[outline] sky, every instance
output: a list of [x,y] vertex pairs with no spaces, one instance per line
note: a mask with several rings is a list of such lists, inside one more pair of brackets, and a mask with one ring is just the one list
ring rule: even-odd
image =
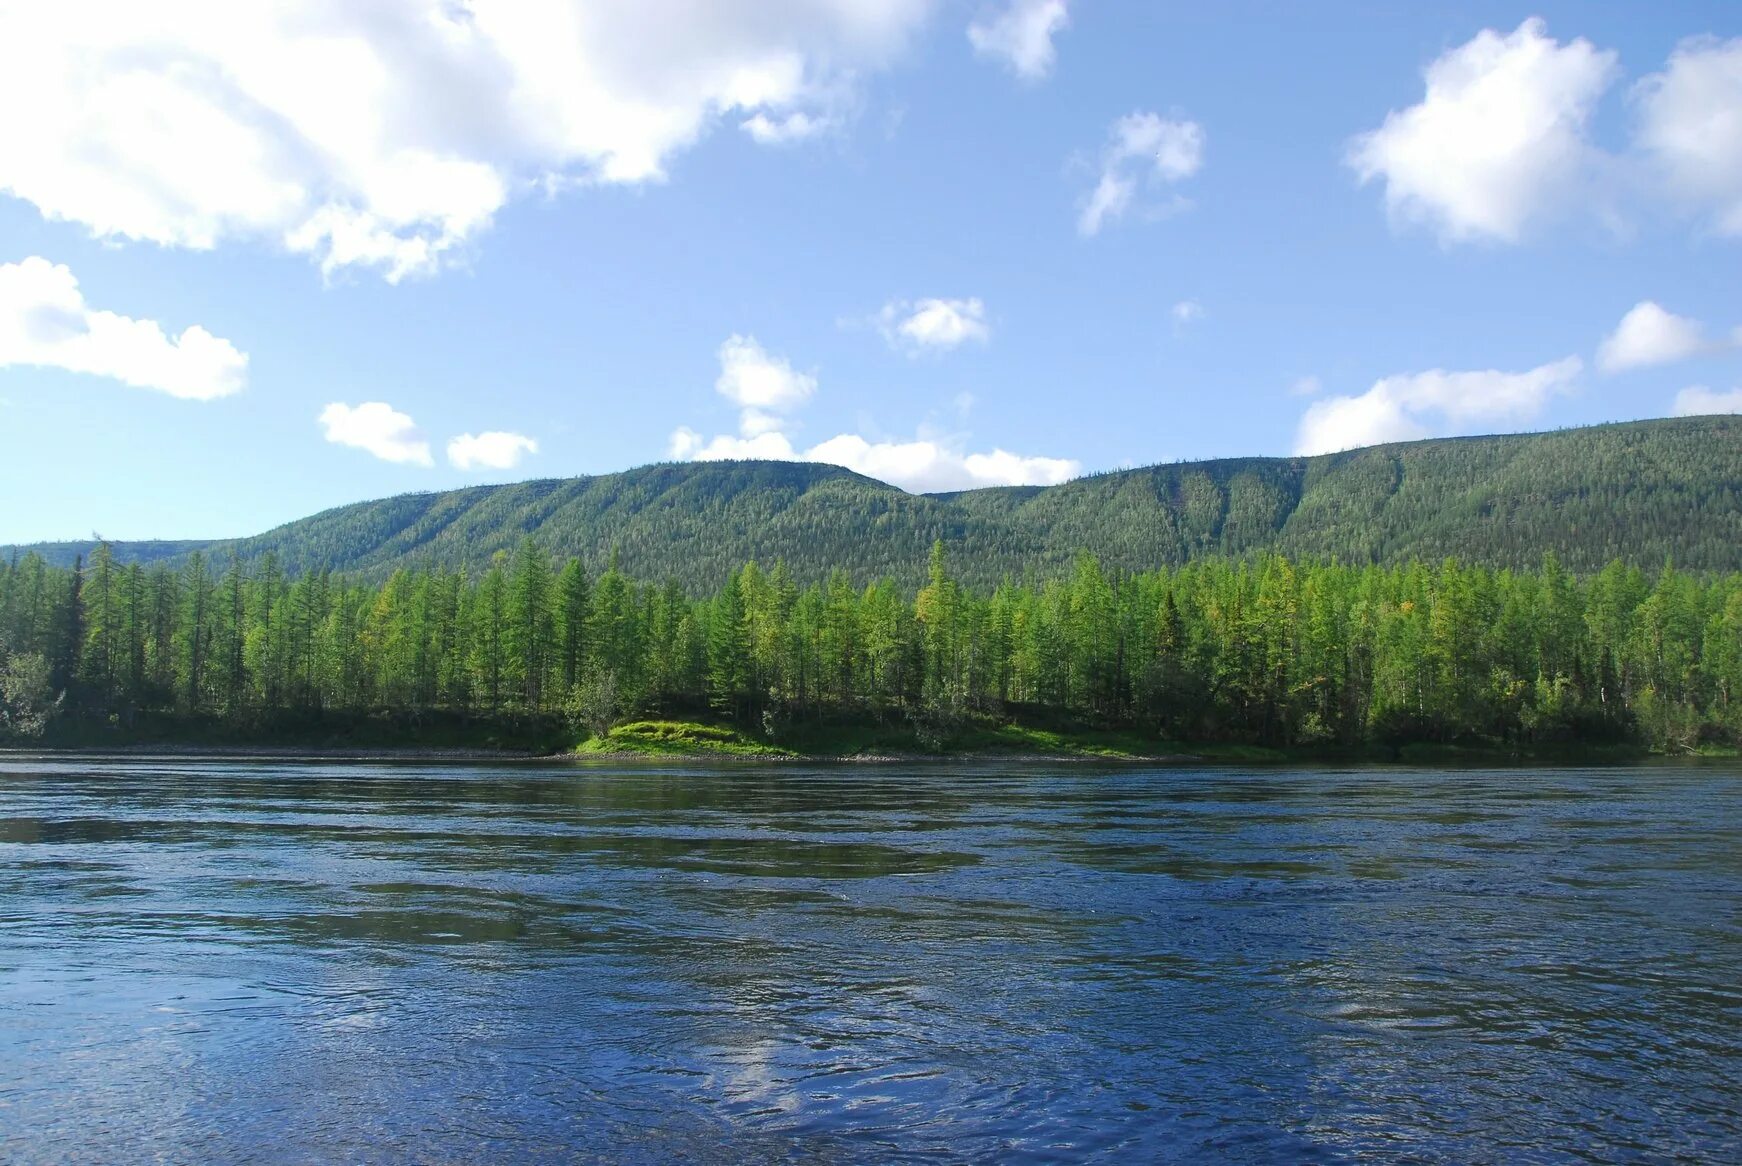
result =
[[915,491],[1055,482],[1085,473],[1182,459],[1315,453],[1386,441],[1742,410],[1742,6],[1728,0],[1640,4],[1079,0],[298,0],[0,1],[0,498],[0,540],[192,538],[246,535],[349,501],[487,482],[605,473],[657,461],[756,456],[836,462]]

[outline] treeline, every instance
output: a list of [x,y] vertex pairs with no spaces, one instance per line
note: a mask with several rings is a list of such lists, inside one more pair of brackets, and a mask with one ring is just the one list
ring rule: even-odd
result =
[[55,716],[124,725],[145,712],[263,725],[288,715],[413,715],[438,712],[478,718],[561,717],[596,732],[629,715],[705,711],[770,736],[802,718],[905,719],[926,739],[975,717],[1064,718],[1081,725],[1136,729],[1172,740],[1268,743],[1643,741],[1675,751],[1742,737],[1742,575],[1696,576],[1667,567],[1650,574],[1618,562],[1580,579],[1549,558],[1537,571],[1494,570],[1457,563],[1354,567],[1273,557],[1202,561],[1146,573],[1113,572],[1083,553],[1065,577],[972,588],[956,580],[940,543],[917,593],[887,579],[859,588],[843,573],[800,587],[783,565],[745,564],[702,601],[677,585],[631,581],[613,560],[596,578],[574,559],[559,565],[530,538],[479,573],[401,570],[377,585],[318,570],[290,577],[271,558],[215,569],[197,554],[179,568],[117,564],[104,545],[73,569],[51,568],[34,555],[0,565],[0,733],[39,734]]

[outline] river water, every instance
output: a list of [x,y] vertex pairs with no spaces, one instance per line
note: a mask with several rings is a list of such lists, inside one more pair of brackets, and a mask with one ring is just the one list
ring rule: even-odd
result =
[[861,1162],[904,1161],[1427,1162],[1742,1161],[1742,775],[1734,766],[1478,771],[991,766],[647,767],[538,763],[473,766],[42,758],[0,756],[0,1160],[11,1162]]

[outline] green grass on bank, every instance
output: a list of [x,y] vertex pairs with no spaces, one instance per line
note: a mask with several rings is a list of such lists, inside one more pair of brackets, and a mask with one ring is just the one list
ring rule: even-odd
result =
[[1181,752],[1179,748],[1136,733],[1113,731],[1072,731],[993,723],[970,725],[944,736],[924,735],[902,724],[812,723],[783,726],[773,741],[729,725],[669,720],[643,720],[617,726],[604,735],[589,737],[574,750],[580,755],[604,755],[852,758],[856,757],[957,755],[984,756],[1062,756],[1127,760]]
[[755,758],[791,757],[796,755],[793,751],[755,739],[727,726],[675,721],[637,721],[614,727],[605,735],[589,737],[575,748],[578,754],[668,756],[721,756]]
[[1557,743],[1523,746],[1501,743],[1412,743],[1395,747],[1372,744],[1356,746],[1317,745],[1278,747],[1239,743],[1198,743],[1175,741],[1135,731],[1062,726],[1043,727],[988,719],[958,726],[948,733],[922,732],[902,723],[811,722],[780,726],[773,741],[731,725],[675,720],[642,720],[618,726],[605,735],[584,740],[575,750],[580,755],[620,756],[854,759],[946,756],[998,758],[1051,757],[1114,761],[1176,758],[1228,764],[1345,763],[1392,763],[1446,766],[1517,763],[1614,763],[1644,760],[1651,752],[1640,745],[1584,745]]
[[617,726],[604,735],[588,738],[574,750],[580,755],[708,756],[835,759],[926,756],[1000,757],[1064,757],[1112,760],[1136,760],[1169,756],[1212,757],[1233,761],[1279,761],[1289,759],[1285,751],[1226,744],[1195,747],[1131,731],[1044,727],[989,721],[964,725],[948,733],[923,733],[901,723],[817,722],[781,726],[774,741],[729,725],[693,721],[645,720]]

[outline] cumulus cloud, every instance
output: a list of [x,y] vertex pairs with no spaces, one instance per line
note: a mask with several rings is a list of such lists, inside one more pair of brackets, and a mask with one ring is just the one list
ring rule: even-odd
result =
[[1693,386],[1679,391],[1674,401],[1672,412],[1674,416],[1689,416],[1742,413],[1742,387],[1725,392],[1712,390],[1704,386]]
[[380,3],[89,0],[86,4],[0,4],[0,107],[30,115],[0,117],[0,191],[34,204],[45,217],[79,223],[101,238],[204,249],[235,239],[265,240],[314,257],[326,272],[355,265],[377,269],[390,281],[433,271],[455,258],[517,191],[661,180],[671,159],[726,118],[748,119],[747,132],[764,141],[791,140],[814,127],[856,79],[891,62],[937,0],[837,0],[773,6],[762,0],[665,0],[654,17],[641,5],[600,0],[402,0]]
[[1723,234],[1742,235],[1742,37],[1726,41],[1705,37],[1684,41],[1673,53],[1665,70],[1642,81],[1636,92],[1641,118],[1636,145],[1655,161],[1668,194],[1681,203],[1710,214],[1714,227]]
[[966,452],[959,440],[919,436],[911,440],[871,441],[857,434],[841,434],[804,449],[798,449],[784,433],[765,433],[752,437],[719,435],[707,440],[691,429],[679,428],[672,437],[668,453],[676,460],[761,459],[816,462],[839,465],[915,492],[951,491],[991,486],[1055,484],[1080,475],[1082,466],[1075,460],[1020,455],[996,448],[988,452]]
[[[786,461],[779,451],[790,449],[782,434],[788,423],[787,414],[809,400],[816,390],[816,377],[795,370],[786,358],[768,353],[754,337],[735,334],[722,343],[717,353],[720,369],[714,390],[740,407],[738,436],[715,439],[722,442],[760,443],[774,453],[720,454],[724,457],[764,457]],[[671,456],[679,460],[688,460],[707,445],[694,431],[681,427],[671,438]]]
[[319,417],[326,441],[362,449],[383,460],[394,463],[433,466],[434,462],[430,446],[411,418],[382,402],[367,402],[353,407],[343,403],[328,404]]
[[998,60],[1024,81],[1038,81],[1049,75],[1057,58],[1052,38],[1069,25],[1068,0],[1006,0],[1002,7],[987,12],[968,26],[967,35],[977,55]]
[[1602,342],[1597,353],[1597,364],[1604,372],[1616,372],[1628,369],[1670,363],[1691,357],[1711,348],[1698,321],[1675,315],[1652,301],[1642,301],[1627,312],[1613,333]]
[[986,453],[966,453],[955,443],[923,438],[906,441],[871,442],[858,435],[839,435],[807,450],[804,459],[842,465],[861,473],[913,490],[940,491],[1007,485],[1052,485],[1080,475],[1081,465],[1074,460],[1017,455],[998,448]]
[[[1114,122],[1101,158],[1100,176],[1094,188],[1080,201],[1078,231],[1085,236],[1095,236],[1108,223],[1126,215],[1142,186],[1163,187],[1176,184],[1196,174],[1202,167],[1205,136],[1202,127],[1196,122],[1165,119],[1154,113],[1137,111]],[[1188,204],[1178,195],[1160,209],[1177,210]]]
[[977,298],[955,299],[928,298],[913,302],[894,301],[884,306],[878,317],[880,330],[891,345],[912,351],[952,349],[970,341],[983,344],[990,341],[990,329],[983,302]]
[[1354,139],[1346,159],[1364,182],[1383,181],[1387,206],[1395,221],[1427,223],[1447,241],[1482,239],[1517,242],[1532,224],[1554,214],[1579,191],[1602,161],[1586,137],[1592,108],[1617,75],[1616,55],[1580,38],[1563,45],[1548,35],[1543,21],[1532,17],[1507,36],[1488,29],[1438,58],[1425,69],[1426,92],[1420,103],[1389,114],[1379,128]]
[[1523,372],[1437,370],[1382,378],[1363,394],[1328,398],[1311,403],[1299,424],[1294,452],[1307,455],[1446,434],[1477,424],[1519,424],[1538,417],[1552,397],[1571,390],[1583,366],[1578,357],[1569,357]]
[[735,334],[726,340],[717,352],[721,370],[715,385],[716,391],[747,410],[784,411],[800,405],[814,393],[817,383],[814,376],[797,372],[785,358],[773,356],[766,352],[754,337]]
[[504,431],[488,431],[478,434],[462,434],[451,439],[447,445],[447,456],[450,464],[459,470],[484,469],[508,469],[518,465],[524,456],[538,453],[538,444],[534,439],[522,434]]
[[0,365],[49,367],[111,378],[132,386],[160,391],[184,399],[207,400],[233,394],[245,387],[248,357],[226,341],[193,324],[171,339],[159,323],[89,308],[71,270],[40,257],[0,266]]
[[[804,448],[789,435],[790,412],[810,399],[816,388],[815,378],[795,372],[785,359],[768,354],[752,337],[732,336],[720,349],[721,374],[715,389],[741,407],[738,433],[706,437],[690,427],[679,427],[670,438],[668,453],[676,461],[751,459],[819,462],[840,465],[914,491],[946,491],[996,485],[1048,485],[1079,475],[1081,466],[1074,460],[1018,455],[1002,449],[970,453],[961,437],[921,433],[911,440],[873,441],[855,434],[842,434]],[[972,398],[957,397],[957,409],[965,415]]]

